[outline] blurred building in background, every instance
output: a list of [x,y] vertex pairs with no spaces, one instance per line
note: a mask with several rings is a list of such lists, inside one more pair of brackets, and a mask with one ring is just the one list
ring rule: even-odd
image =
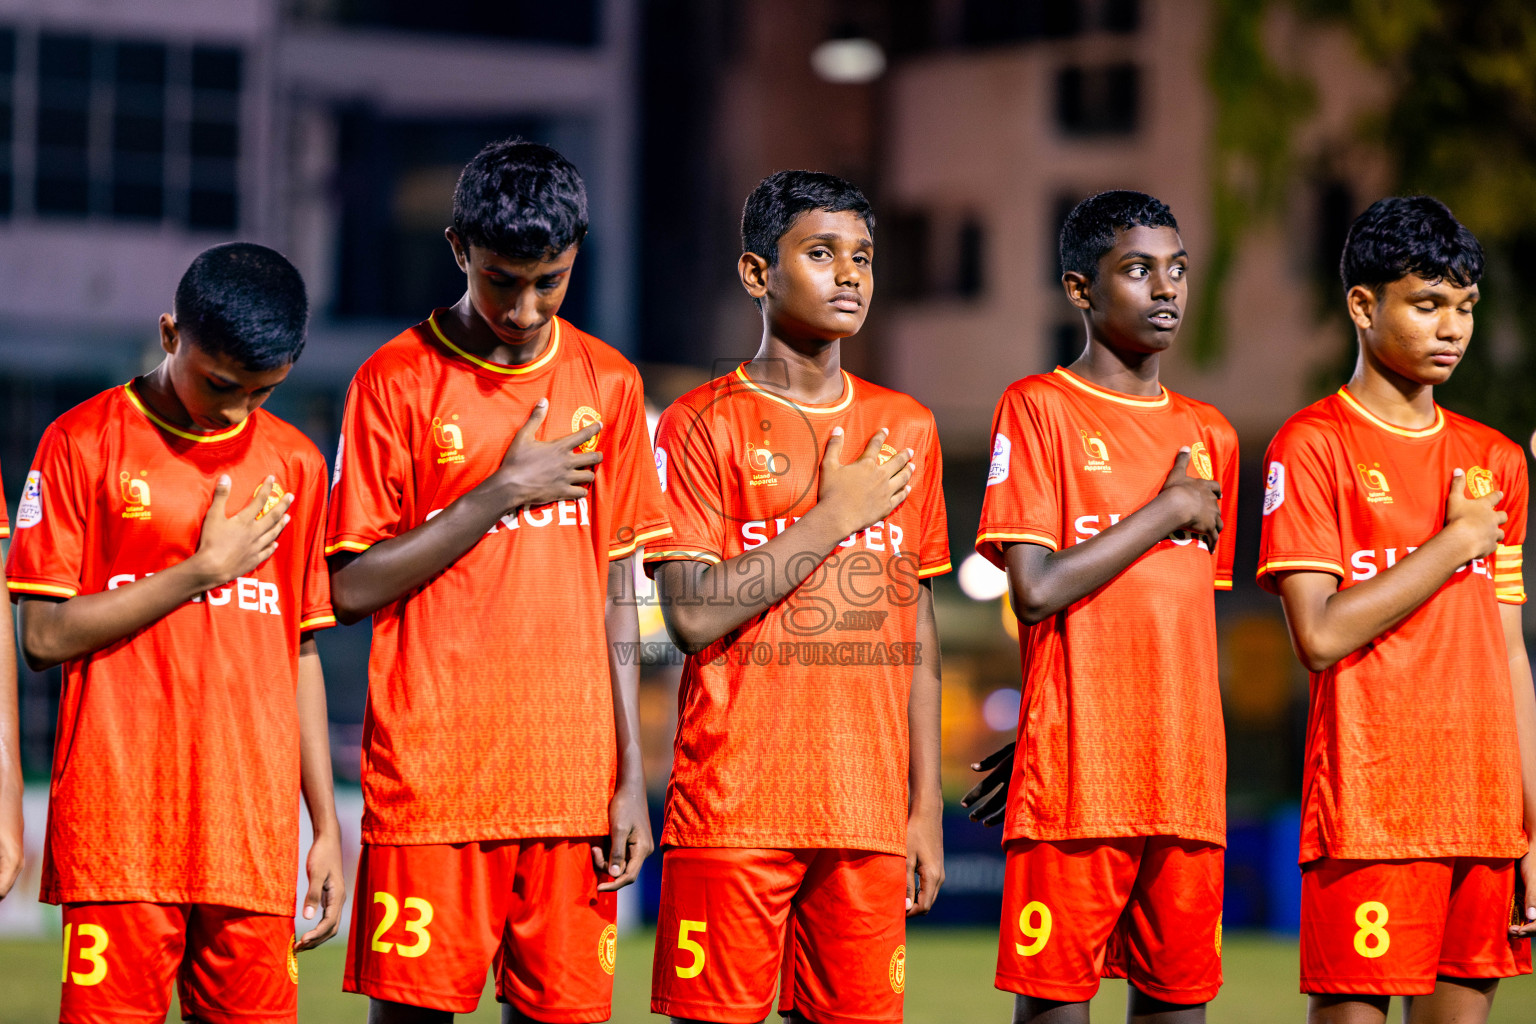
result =
[[[741,204],[758,179],[786,166],[831,170],[864,186],[878,213],[878,295],[864,332],[844,344],[848,369],[917,396],[939,417],[956,565],[968,554],[980,505],[990,411],[1006,382],[1076,358],[1083,330],[1058,286],[1056,235],[1065,212],[1090,193],[1119,186],[1154,192],[1173,206],[1191,256],[1191,316],[1163,371],[1170,386],[1219,405],[1240,432],[1245,458],[1238,580],[1252,581],[1262,449],[1283,418],[1315,397],[1347,338],[1336,308],[1321,308],[1315,283],[1331,275],[1348,221],[1393,182],[1389,163],[1357,131],[1389,92],[1341,30],[1304,24],[1276,3],[1259,27],[1267,54],[1316,85],[1316,100],[1287,132],[1297,164],[1274,217],[1253,225],[1227,250],[1218,245],[1217,182],[1233,179],[1215,58],[1217,3],[1197,0],[599,0],[436,0],[0,0],[0,459],[13,503],[43,427],[65,409],[157,362],[155,323],[188,261],[205,246],[241,236],[288,252],[309,281],[315,317],[309,349],[269,407],[302,427],[330,455],[350,374],[377,345],[463,292],[443,238],[456,173],[485,141],[516,134],[557,146],[585,173],[593,223],[563,314],[637,359],[656,405],[754,353],[762,325],[736,279]],[[1244,586],[1220,602],[1235,826],[1259,828],[1297,786],[1306,679],[1290,654],[1277,603]],[[946,784],[963,792],[967,763],[1012,736],[1017,714],[1018,655],[996,577],[976,564],[935,584],[944,643]],[[322,634],[340,775],[356,774],[355,732],[366,687],[367,626]],[[675,703],[676,664],[650,669],[643,706],[651,781],[664,782]],[[21,672],[27,769],[47,773],[58,675]],[[994,892],[995,856],[952,862],[949,902]],[[1219,280],[1219,302],[1201,306]]]

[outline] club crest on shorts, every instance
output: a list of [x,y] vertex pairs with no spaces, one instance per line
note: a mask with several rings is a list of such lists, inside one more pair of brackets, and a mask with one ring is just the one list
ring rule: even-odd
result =
[[1473,499],[1479,499],[1492,493],[1494,489],[1494,478],[1491,470],[1480,466],[1472,466],[1466,473],[1466,490],[1467,496]]
[[608,975],[614,975],[616,966],[617,940],[617,929],[615,924],[608,924],[601,934],[598,945],[598,959],[601,967]]
[[[572,432],[577,432],[590,425],[600,422],[600,417],[597,411],[591,407],[583,405],[577,408],[572,417],[571,424]],[[584,442],[574,450],[579,453],[585,453],[594,450],[597,446],[599,435],[595,434],[593,437]]]
[[298,982],[298,964],[295,952],[290,942],[286,954],[286,960],[287,972],[291,982],[296,985]]
[[1189,466],[1199,478],[1207,480],[1214,480],[1214,474],[1212,461],[1206,445],[1203,441],[1197,441],[1190,446],[1190,455]]
[[1214,933],[1214,949],[1217,956],[1220,957],[1222,952],[1223,928],[1223,918],[1221,914],[1218,914],[1218,919],[1215,926]]
[[904,943],[897,947],[890,958],[888,976],[892,990],[897,994],[903,993],[905,982],[905,959],[906,955]]

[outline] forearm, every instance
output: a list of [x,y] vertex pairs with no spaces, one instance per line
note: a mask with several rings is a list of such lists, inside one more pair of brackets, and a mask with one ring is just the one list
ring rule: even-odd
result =
[[1390,631],[1425,602],[1470,559],[1459,537],[1444,529],[1400,561],[1373,578],[1331,593],[1311,614],[1292,615],[1288,606],[1287,617],[1298,654],[1311,671],[1321,672]]
[[911,814],[942,813],[941,760],[941,669],[938,639],[930,584],[924,580],[919,596],[916,638],[920,661],[914,668],[909,701],[909,809]]
[[306,635],[300,647],[297,694],[300,741],[301,790],[310,818],[315,838],[339,833],[339,825],[335,811],[332,767],[329,746],[329,729],[327,704],[322,667],[313,638]]
[[196,555],[161,571],[105,591],[81,595],[62,601],[24,597],[19,610],[23,651],[28,665],[35,671],[83,657],[112,644],[156,622],[200,594],[229,582],[204,571]]
[[1011,545],[1005,552],[1011,602],[1016,616],[1028,626],[1052,617],[1112,580],[1148,551],[1186,523],[1186,518],[1170,499],[1161,494],[1147,504],[1096,535],[1052,552],[1042,546],[1024,543]]
[[618,757],[618,786],[644,789],[644,779],[638,706],[638,658],[621,656],[620,651],[636,651],[640,640],[636,607],[627,597],[635,592],[630,577],[634,571],[632,556],[609,562],[608,593],[605,608],[605,628],[613,704],[615,737]]
[[1524,642],[1521,606],[1500,604],[1500,611],[1505,635],[1520,760],[1523,795],[1523,823],[1528,837],[1536,841],[1536,686]]
[[360,554],[340,552],[330,558],[332,603],[339,622],[351,625],[421,586],[454,563],[478,543],[508,509],[493,488],[484,483],[452,502],[440,513],[399,536],[376,543]]
[[[12,622],[3,569],[0,569],[0,599],[7,600],[7,614],[0,630],[0,841],[14,842],[18,847],[21,841],[23,780],[20,753],[19,702]],[[0,877],[0,896],[4,896],[5,886],[4,877]],[[5,866],[0,862],[0,874]]]
[[665,562],[656,575],[663,614],[673,641],[688,654],[701,651],[786,598],[820,566],[847,534],[829,514],[821,513],[819,505],[761,546],[715,565],[692,562]]

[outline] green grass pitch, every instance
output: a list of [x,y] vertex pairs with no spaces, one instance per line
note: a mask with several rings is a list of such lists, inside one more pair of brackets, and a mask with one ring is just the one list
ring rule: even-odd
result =
[[[905,1013],[907,1024],[951,1024],[958,1021],[1003,1024],[1010,1019],[1011,997],[992,988],[996,932],[915,927],[909,931]],[[1207,1014],[1210,1024],[1302,1024],[1306,999],[1297,993],[1297,956],[1295,939],[1230,934],[1224,948],[1225,987]],[[57,941],[0,941],[0,1024],[43,1024],[56,1020],[61,949]],[[300,1022],[361,1023],[366,1019],[366,999],[339,991],[344,951],[335,940],[322,949],[301,955]],[[613,1021],[617,1024],[651,1024],[662,1019],[648,1014],[651,943],[649,933],[636,933],[620,941]],[[1519,978],[1502,984],[1491,1020],[1495,1024],[1525,1024],[1536,1019],[1536,978]],[[1124,1020],[1124,983],[1106,982],[1094,1003],[1094,1020],[1107,1023]],[[460,1021],[499,1022],[499,1008],[489,990],[476,1013],[458,1017]]]

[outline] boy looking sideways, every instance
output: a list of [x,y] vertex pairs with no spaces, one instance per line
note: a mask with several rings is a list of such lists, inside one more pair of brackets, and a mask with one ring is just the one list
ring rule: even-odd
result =
[[575,167],[549,147],[516,140],[486,145],[460,175],[446,237],[468,286],[463,298],[387,343],[359,369],[349,391],[332,495],[328,544],[337,614],[346,622],[374,616],[362,753],[365,816],[345,988],[371,996],[371,1022],[444,1021],[475,1008],[493,960],[504,1021],[596,1022],[608,1019],[615,962],[617,889],[633,881],[652,847],[638,738],[638,667],[620,649],[639,642],[631,559],[636,547],[669,534],[654,471],[638,372],[619,353],[557,317],[588,222],[585,188]]
[[905,972],[905,917],[929,911],[942,881],[938,643],[928,579],[949,569],[939,444],[932,413],[909,397],[856,378],[840,368],[840,341],[861,329],[873,295],[874,218],[864,194],[840,177],[807,171],[781,171],[763,180],[745,202],[740,278],[763,314],[762,342],[753,360],[681,397],[661,418],[656,456],[676,536],[646,551],[669,630],[687,656],[665,821],[662,890],[653,970],[652,1009],[677,1021],[756,1022],[768,1016],[777,982],[781,1015],[822,1024],[901,1020]]
[[1436,405],[1433,388],[1449,379],[1470,341],[1484,255],[1475,237],[1435,198],[1380,199],[1350,229],[1340,264],[1346,300],[1360,350],[1349,384],[1290,418],[1270,445],[1258,583],[1281,597],[1294,648],[1312,675],[1302,815],[1301,989],[1311,994],[1309,1020],[1319,1024],[1381,1024],[1391,995],[1403,995],[1412,1024],[1487,1020],[1498,978],[1531,972],[1529,936],[1536,928],[1536,702],[1522,628],[1522,551],[1529,497],[1523,449],[1491,429]]
[[972,818],[1005,819],[1006,875],[996,985],[1017,994],[1015,1021],[1084,1022],[1101,976],[1129,978],[1129,1021],[1168,1023],[1200,1021],[1221,983],[1220,926],[1223,875],[1225,754],[1218,680],[1213,590],[1230,589],[1234,542],[1222,527],[1235,519],[1238,458],[1236,433],[1215,408],[1165,389],[1159,382],[1160,357],[1176,340],[1186,299],[1188,258],[1169,207],[1140,191],[1109,191],[1086,199],[1067,215],[1060,243],[1063,288],[1085,324],[1085,352],[1069,367],[1021,379],[1006,390],[994,415],[994,443],[976,549],[1008,574],[1010,600],[1019,620],[1023,670],[1019,739],[979,766],[996,771],[962,801],[972,805],[988,787],[1004,786],[979,804]]
[[[334,624],[322,551],[326,471],[323,457],[299,431],[260,408],[303,351],[308,311],[303,281],[286,258],[258,244],[232,243],[206,250],[188,268],[159,327],[164,359],[156,369],[66,412],[45,431],[18,507],[8,569],[10,596],[19,602],[22,651],[33,670],[64,664],[42,877],[42,900],[63,905],[64,947],[61,1022],[164,1021],[174,979],[185,1016],[203,1022],[295,1020],[298,949],[312,948],[335,933],[344,896],[338,828],[333,803],[324,682],[312,632]],[[299,834],[295,798],[301,791],[313,825],[304,916],[324,911],[315,928],[296,940],[292,930]]]

